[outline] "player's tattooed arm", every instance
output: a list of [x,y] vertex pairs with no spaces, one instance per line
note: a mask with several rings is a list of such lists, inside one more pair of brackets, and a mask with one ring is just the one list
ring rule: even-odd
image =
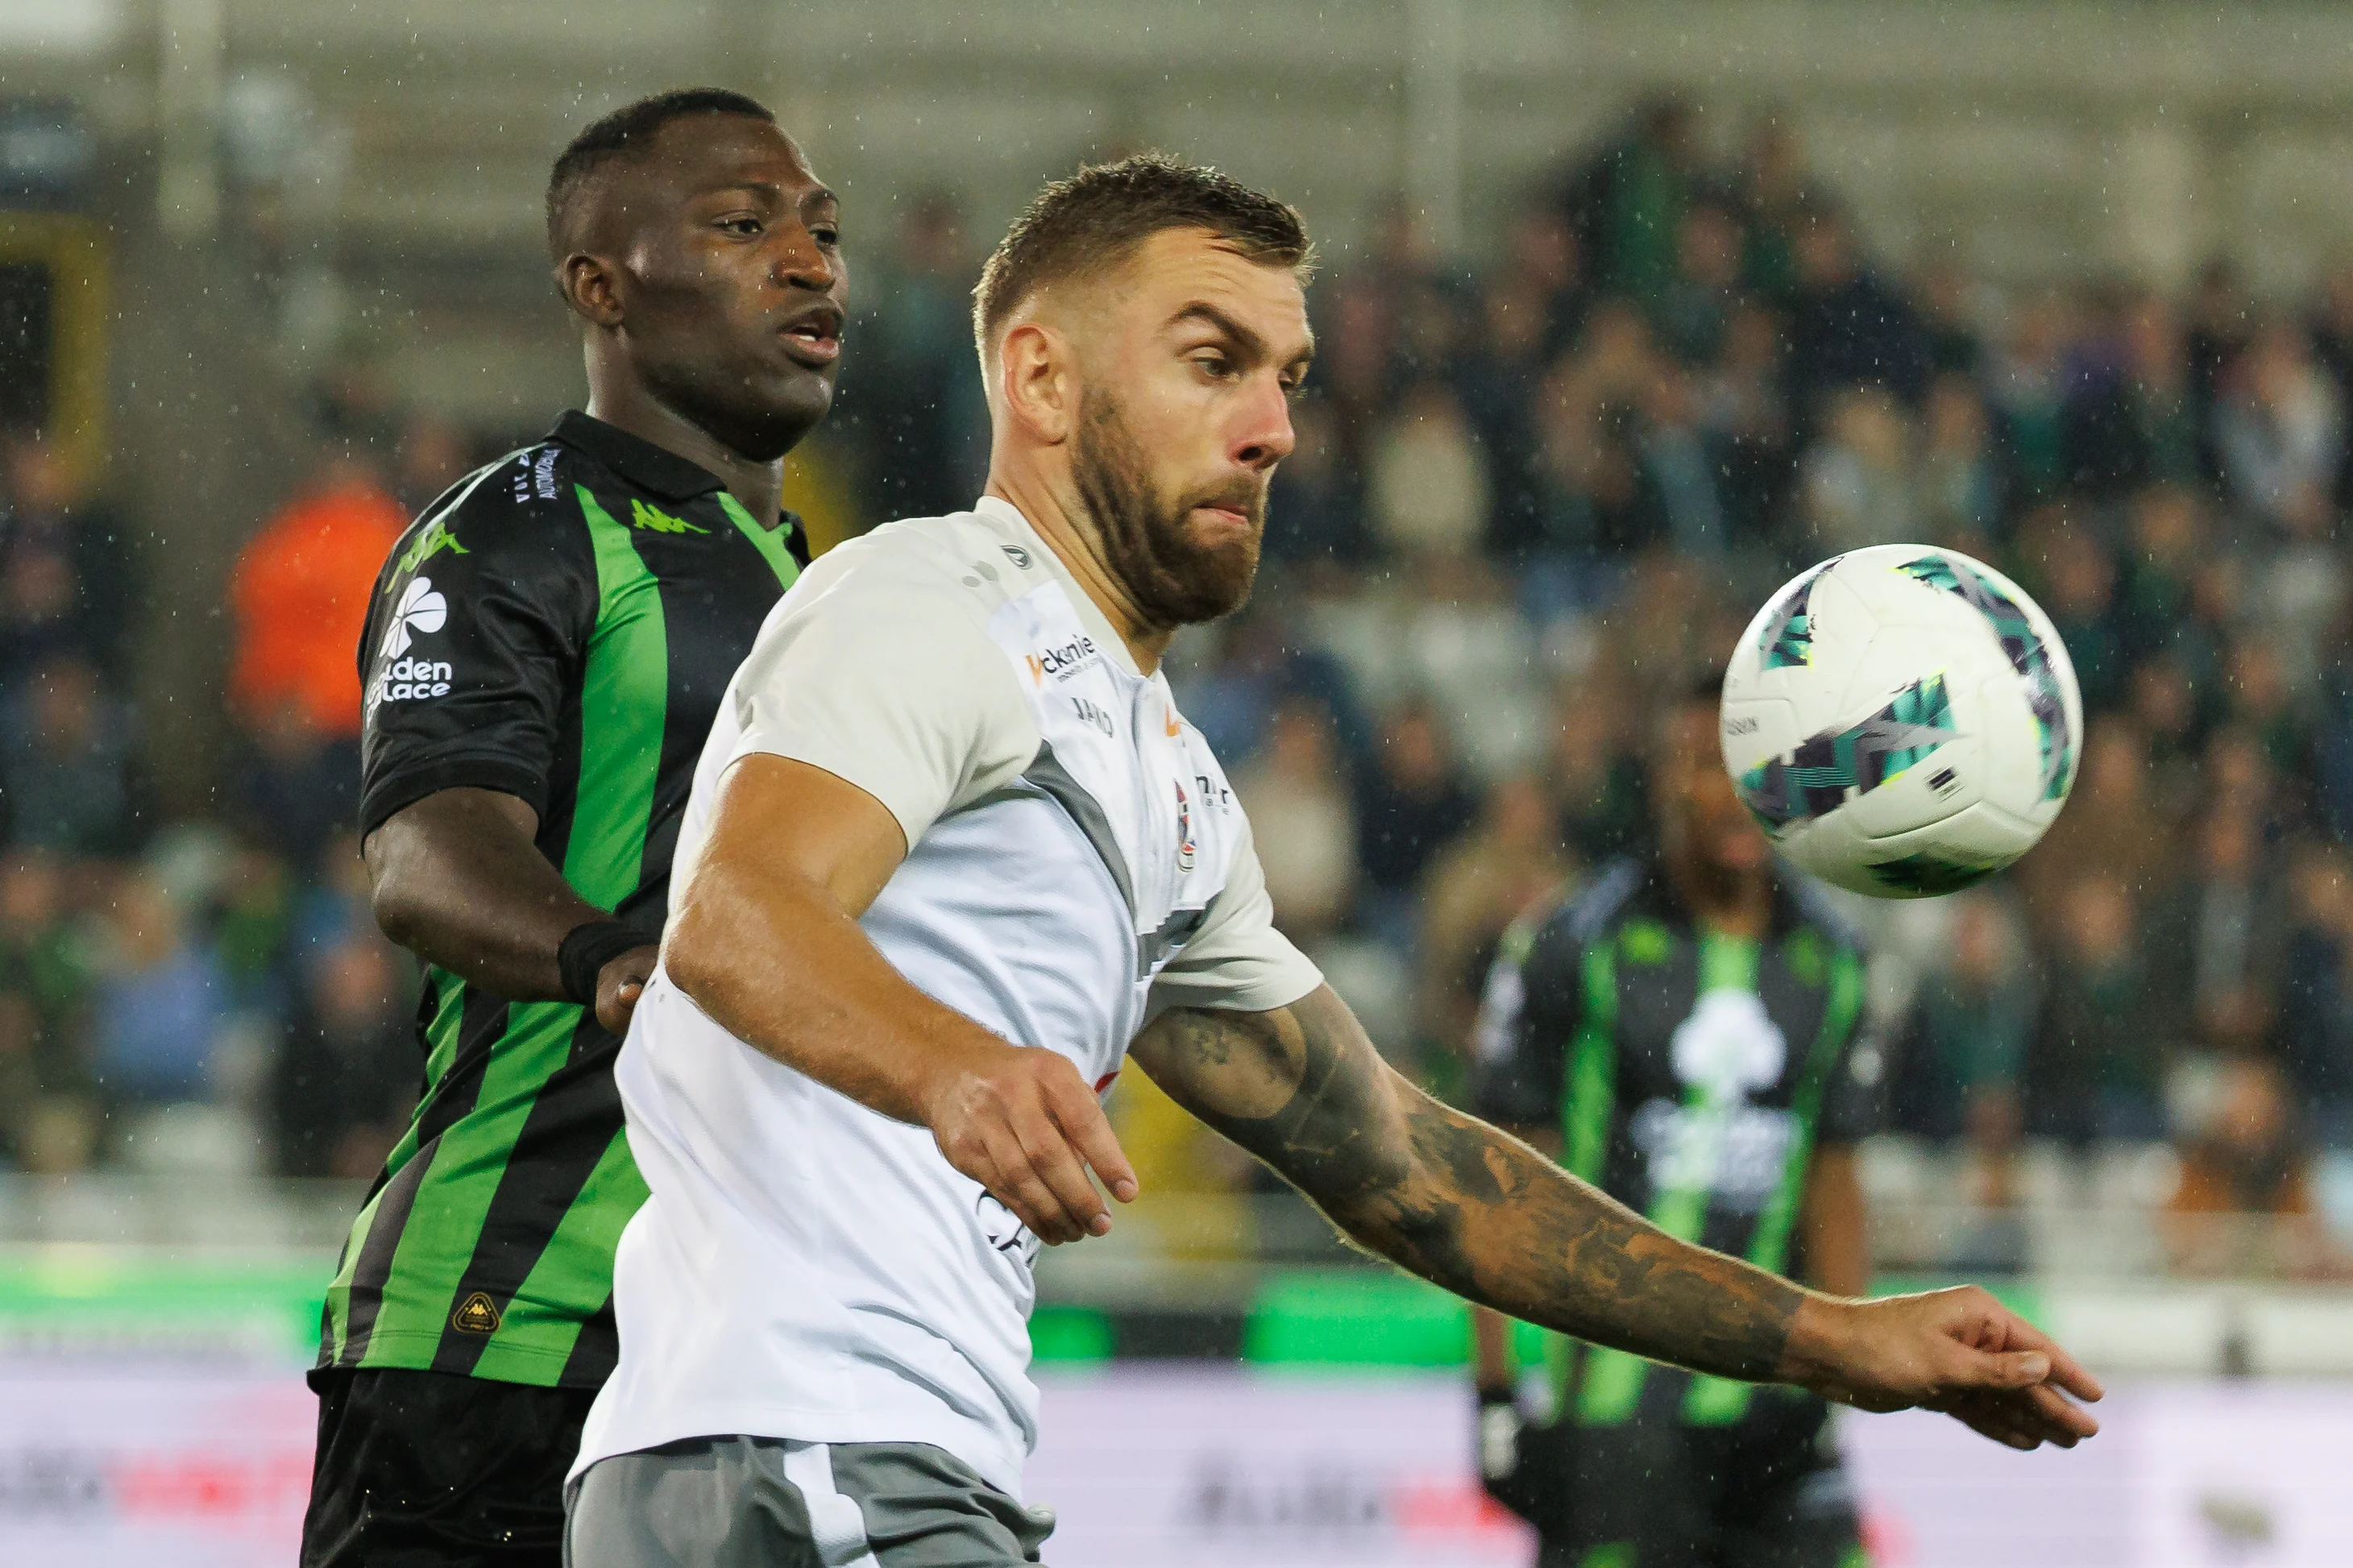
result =
[[1983,1435],[2021,1449],[2049,1441],[2071,1447],[2098,1424],[2065,1396],[2098,1399],[2100,1384],[2052,1342],[1975,1287],[1862,1302],[1808,1291],[1736,1259],[1675,1239],[1509,1135],[1434,1101],[1386,1066],[1345,1004],[1326,987],[1287,1007],[1260,1014],[1179,1009],[1163,1015],[1132,1047],[1137,1059],[1178,1102],[1288,1177],[1359,1244],[1474,1301],[1591,1342],[1716,1374],[1801,1384],[1829,1397],[1878,1411],[1920,1405],[1953,1415]]
[[1292,1181],[1357,1243],[1471,1300],[1589,1341],[1711,1373],[1760,1381],[1782,1374],[1790,1331],[1805,1292],[1763,1270],[1674,1238],[1506,1133],[1433,1100],[1386,1065],[1346,1005],[1326,986],[1291,1006],[1261,1014],[1177,1008],[1161,1016],[1133,1048],[1138,1061],[1183,1105]]

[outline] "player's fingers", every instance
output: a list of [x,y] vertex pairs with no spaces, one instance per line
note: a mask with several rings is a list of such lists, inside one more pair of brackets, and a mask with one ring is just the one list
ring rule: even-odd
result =
[[1033,1167],[1024,1148],[1009,1126],[992,1127],[985,1141],[995,1179],[983,1184],[1041,1240],[1053,1245],[1078,1238],[1082,1233]]
[[1111,1226],[1107,1211],[1077,1152],[1042,1103],[1015,1108],[1011,1124],[1033,1170],[1082,1234],[1101,1235]]
[[2051,1440],[2072,1447],[2074,1441],[2097,1435],[2101,1425],[2093,1415],[2073,1402],[2050,1383],[2016,1392],[2011,1397],[2022,1408],[2023,1417]]
[[1121,1203],[1132,1203],[1140,1193],[1140,1184],[1097,1099],[1073,1075],[1050,1100],[1050,1110],[1060,1130],[1112,1194]]
[[1944,1406],[1947,1413],[1983,1436],[2020,1450],[2031,1450],[2039,1446],[2041,1438],[2019,1420],[2015,1411],[2004,1406],[1998,1399],[1980,1395],[1960,1398]]
[[2010,1351],[2040,1352],[2048,1358],[2050,1367],[2047,1381],[2083,1399],[2094,1402],[2103,1397],[2104,1388],[2096,1378],[2051,1337],[2024,1319],[2004,1309],[2002,1314],[2003,1348]]
[[2021,1389],[2042,1384],[2050,1375],[2051,1363],[2047,1354],[2040,1351],[1989,1352],[1960,1347],[1958,1354],[1949,1358],[1942,1374],[1948,1386],[1969,1390],[2000,1390]]

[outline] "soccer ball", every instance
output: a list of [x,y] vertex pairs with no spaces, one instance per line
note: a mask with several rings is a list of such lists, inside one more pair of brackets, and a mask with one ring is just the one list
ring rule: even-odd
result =
[[1748,626],[1726,669],[1720,715],[1721,750],[1744,804],[1789,863],[1838,886],[1884,899],[1934,896],[1962,889],[2007,866],[2036,843],[2062,810],[2075,775],[2082,731],[2081,697],[2068,656],[2047,616],[2010,579],[1966,555],[1937,547],[1894,544],[1852,551],[1812,567],[1779,590]]

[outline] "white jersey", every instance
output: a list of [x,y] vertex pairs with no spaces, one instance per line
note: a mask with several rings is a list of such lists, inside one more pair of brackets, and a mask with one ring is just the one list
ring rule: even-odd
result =
[[[1206,742],[1178,714],[1164,676],[1142,676],[1104,617],[1013,507],[990,498],[967,514],[893,523],[828,553],[805,574],[772,614],[731,687],[701,760],[681,835],[673,889],[686,887],[721,774],[742,755],[767,752],[824,768],[877,797],[899,820],[911,850],[860,922],[883,956],[915,986],[1012,1042],[1057,1050],[1104,1091],[1153,1009],[1180,1003],[1260,1011],[1292,1004],[1321,983],[1315,968],[1276,931],[1246,821]],[[614,1269],[620,1362],[589,1415],[575,1474],[600,1458],[700,1436],[746,1435],[818,1442],[923,1442],[944,1448],[1013,1497],[1037,1427],[1027,1327],[1037,1241],[994,1197],[946,1163],[927,1130],[885,1118],[741,1043],[658,973],[642,996],[617,1068],[633,1152],[651,1195],[621,1236]]]

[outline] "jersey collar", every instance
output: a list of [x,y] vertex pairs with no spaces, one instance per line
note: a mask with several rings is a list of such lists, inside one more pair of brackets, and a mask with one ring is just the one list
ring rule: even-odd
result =
[[722,489],[722,479],[702,467],[610,424],[578,411],[566,411],[550,432],[549,438],[585,453],[632,486],[651,495],[675,501],[687,501]]

